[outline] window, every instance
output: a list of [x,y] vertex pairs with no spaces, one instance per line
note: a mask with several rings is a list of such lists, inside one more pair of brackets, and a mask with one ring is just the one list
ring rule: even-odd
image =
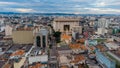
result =
[[45,36],[41,37],[43,38],[43,46],[45,49],[46,45],[46,40]]
[[64,31],[69,31],[70,29],[70,25],[64,25]]
[[39,41],[41,41],[40,36],[37,36],[36,39],[36,44],[39,48],[41,46],[41,42]]

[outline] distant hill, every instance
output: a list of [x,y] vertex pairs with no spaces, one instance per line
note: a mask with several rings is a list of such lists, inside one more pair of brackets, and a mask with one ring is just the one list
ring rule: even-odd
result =
[[118,14],[79,14],[67,13],[23,13],[11,12],[0,12],[0,14],[6,14],[10,15],[11,14],[15,14],[28,15],[45,15],[49,16],[53,15],[64,16],[64,15],[67,16],[99,16],[97,15],[102,16],[116,16]]

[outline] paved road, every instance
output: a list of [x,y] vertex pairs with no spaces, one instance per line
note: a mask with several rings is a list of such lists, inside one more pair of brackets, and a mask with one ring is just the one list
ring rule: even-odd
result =
[[[51,37],[51,41],[50,40],[52,47],[53,50],[56,51],[56,41],[54,37]],[[58,67],[57,64],[54,64],[54,63],[53,64],[49,63],[48,68],[57,68]],[[49,56],[49,59],[50,59],[50,56]],[[52,52],[50,51],[50,52]],[[50,49],[51,50],[51,49]]]

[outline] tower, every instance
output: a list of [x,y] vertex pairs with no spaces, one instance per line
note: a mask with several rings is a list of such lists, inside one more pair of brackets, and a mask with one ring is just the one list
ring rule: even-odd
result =
[[39,30],[40,31],[36,33],[35,42],[36,40],[36,45],[37,47],[46,48],[48,45],[48,30],[44,28],[42,28]]

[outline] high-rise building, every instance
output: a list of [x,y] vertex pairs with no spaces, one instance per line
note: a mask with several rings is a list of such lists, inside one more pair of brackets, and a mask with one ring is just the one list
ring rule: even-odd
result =
[[7,36],[11,36],[12,34],[12,29],[13,29],[10,25],[6,25],[5,30],[5,35]]
[[101,18],[99,19],[98,20],[96,23],[99,28],[108,28],[110,23],[112,22],[108,19],[104,18]]
[[98,28],[96,33],[99,35],[105,35],[103,34],[108,33],[108,30],[104,28]]

